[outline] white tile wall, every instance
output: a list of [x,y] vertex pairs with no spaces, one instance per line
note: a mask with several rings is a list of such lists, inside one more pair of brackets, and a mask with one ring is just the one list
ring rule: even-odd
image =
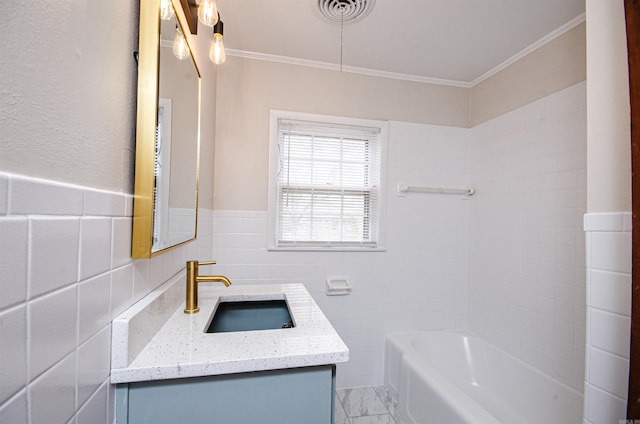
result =
[[[469,130],[395,122],[390,123],[387,180],[387,249],[383,252],[280,252],[266,250],[267,217],[264,211],[199,211],[199,241],[148,260],[130,260],[132,196],[0,173],[0,329],[2,358],[16,358],[0,362],[0,422],[112,423],[114,391],[105,373],[110,319],[180,270],[186,259],[218,260],[215,272],[229,276],[234,283],[304,282],[350,348],[352,360],[338,369],[339,388],[382,384],[384,334],[392,332],[468,326],[515,354],[576,387],[581,385],[586,325],[585,240],[580,223],[586,205],[584,84],[580,84]],[[602,268],[590,269],[589,295],[594,299],[590,320],[604,318],[590,348],[589,363],[605,364],[615,372],[587,377],[585,412],[594,423],[601,422],[602,410],[618,411],[623,390],[615,376],[621,373],[625,345],[604,331],[622,332],[629,307],[624,291],[630,280],[626,271],[627,258],[609,255],[609,249],[625,249],[627,238],[599,234],[596,238],[595,261]],[[411,194],[395,197],[395,184],[463,186],[472,181],[478,191],[475,197]],[[325,277],[332,275],[348,275],[354,290],[349,296],[325,296]],[[607,219],[601,228],[618,228]]]
[[81,219],[80,232],[80,247],[81,245],[79,279],[82,280],[108,271],[112,263],[111,252],[112,218],[92,218]]
[[469,242],[469,328],[511,353],[581,391],[584,377],[584,350],[586,319],[585,247],[581,216],[586,212],[586,85],[581,83],[477,126],[471,129],[471,180],[477,190],[470,203]]
[[21,217],[19,218],[10,218],[0,221],[0,234],[7,237],[10,240],[15,240],[15,243],[0,243],[0,269],[4,270],[5,272],[0,279],[0,309],[20,302],[24,302],[26,298],[27,286],[27,248],[28,222],[26,218]]
[[78,277],[79,251],[79,217],[61,217],[50,218],[40,217],[35,217],[30,219],[29,237],[31,237],[29,257],[29,298],[37,296],[76,282]]
[[78,412],[76,420],[77,424],[91,424],[100,422],[104,422],[107,413],[108,393],[108,383],[104,383],[93,395],[91,399]]
[[0,174],[0,215],[5,215],[7,211],[8,195],[8,177]]
[[[462,196],[409,194],[405,197],[396,197],[395,184],[468,186],[468,129],[391,122],[389,126],[387,216],[387,250],[383,252],[289,252],[266,250],[267,216],[264,211],[214,211],[215,272],[228,276],[234,284],[281,282],[303,282],[326,314],[350,349],[350,362],[339,366],[337,377],[339,388],[383,384],[384,337],[388,332],[463,327],[466,322],[467,244],[468,200]],[[349,276],[353,291],[349,296],[325,296],[325,278],[334,275]]]
[[108,327],[105,328],[78,348],[77,353],[77,404],[82,405],[95,392],[98,387],[102,385],[109,375],[110,371],[110,351],[111,333]]
[[212,258],[212,211],[200,210],[198,241],[149,260],[134,260],[130,259],[132,196],[15,175],[0,173],[0,396],[0,423],[43,423],[110,424],[114,422],[114,389],[108,382],[110,350],[110,323],[112,318],[168,279],[183,267],[185,258],[203,260]]
[[631,213],[591,213],[584,216],[584,225],[587,248],[587,294],[588,328],[586,349],[587,361],[585,377],[585,424],[602,424],[625,420],[628,382],[630,329],[631,303]]
[[27,408],[26,391],[23,391],[10,402],[6,402],[4,405],[0,406],[0,422],[5,423],[27,423]]
[[0,358],[2,358],[0,365],[0,398],[6,399],[19,391],[25,384],[27,380],[27,366],[26,345],[27,341],[26,320],[26,309],[24,304],[0,313],[0,350]]
[[69,354],[77,348],[77,286],[73,285],[39,298],[30,302],[28,306],[29,315],[28,320],[29,355],[30,359],[29,365],[31,378],[36,377]]
[[29,406],[29,422],[32,424],[39,424],[62,423],[72,417],[74,413],[76,398],[76,383],[75,379],[76,375],[75,369],[76,353],[74,352],[66,357],[29,384],[28,389],[29,394],[28,398]]

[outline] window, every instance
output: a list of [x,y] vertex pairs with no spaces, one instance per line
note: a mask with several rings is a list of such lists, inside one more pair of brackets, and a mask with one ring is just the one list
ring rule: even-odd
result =
[[382,186],[381,169],[386,133],[386,122],[370,121],[272,111],[270,216],[271,248],[315,249],[372,249],[381,247]]

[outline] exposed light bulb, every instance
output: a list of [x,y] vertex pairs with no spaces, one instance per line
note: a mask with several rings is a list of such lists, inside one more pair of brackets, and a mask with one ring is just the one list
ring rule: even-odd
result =
[[217,6],[215,0],[201,0],[200,4],[198,8],[198,17],[200,22],[205,25],[210,26],[214,26],[218,21],[218,11]]
[[223,36],[219,34],[214,34],[214,37],[211,43],[209,54],[209,57],[212,62],[218,65],[224,63],[226,59],[226,55],[223,42]]
[[160,3],[160,18],[163,20],[169,20],[174,17],[174,12],[171,0],[161,0]]
[[184,36],[178,27],[176,29],[176,33],[173,44],[173,53],[179,60],[183,60],[189,57],[190,53],[189,47]]

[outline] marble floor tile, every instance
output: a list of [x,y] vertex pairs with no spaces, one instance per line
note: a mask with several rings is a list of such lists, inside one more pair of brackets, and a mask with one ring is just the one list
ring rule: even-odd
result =
[[338,389],[337,393],[340,400],[348,417],[358,417],[370,415],[375,415],[388,414],[388,412],[376,393],[372,387],[361,387],[357,388]]
[[378,395],[388,412],[393,416],[395,415],[397,408],[397,400],[396,402],[383,384],[379,386],[375,386],[374,389]]
[[335,406],[335,424],[351,424],[341,403],[336,393]]
[[380,415],[375,415],[355,417],[351,418],[351,424],[396,424],[393,418],[388,414],[384,414]]

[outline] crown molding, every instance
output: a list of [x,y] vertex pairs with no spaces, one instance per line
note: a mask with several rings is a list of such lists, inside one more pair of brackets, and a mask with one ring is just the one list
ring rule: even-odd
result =
[[226,49],[226,54],[230,56],[283,63],[317,68],[321,69],[346,72],[385,78],[395,79],[432,84],[470,88],[469,83],[459,81],[449,80],[406,74],[349,66],[342,66],[342,70],[338,64],[288,57],[233,49]]
[[586,14],[583,13],[547,35],[514,55],[505,61],[480,76],[469,83],[471,88],[472,87],[496,74],[532,52],[562,35],[582,23],[586,21]]
[[471,88],[501,71],[527,55],[572,29],[586,20],[586,14],[583,13],[511,57],[470,82],[434,78],[416,75],[384,71],[374,69],[349,66],[341,66],[337,64],[290,57],[233,49],[226,49],[226,55],[231,56],[289,64],[364,75],[385,78],[432,84],[467,88]]

